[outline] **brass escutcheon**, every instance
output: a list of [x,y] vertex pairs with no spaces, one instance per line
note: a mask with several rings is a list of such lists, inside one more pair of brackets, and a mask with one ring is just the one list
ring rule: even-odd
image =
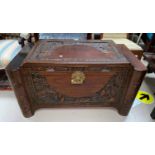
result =
[[80,71],[76,71],[72,73],[71,80],[71,84],[83,84],[84,80],[85,80],[85,76],[83,72]]

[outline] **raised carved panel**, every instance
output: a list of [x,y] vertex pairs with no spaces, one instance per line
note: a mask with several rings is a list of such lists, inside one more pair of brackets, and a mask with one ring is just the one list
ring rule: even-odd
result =
[[[93,59],[88,57],[82,58],[63,58],[63,61],[68,62],[84,62],[82,61],[89,62],[103,62],[101,61],[107,62],[111,62],[111,60],[118,62],[122,61],[126,62],[126,60],[124,56],[119,52],[118,53],[118,49],[114,46],[112,42],[108,41],[94,42],[90,42],[70,41],[62,41],[58,40],[56,41],[46,41],[42,42],[36,47],[35,51],[29,59],[29,60],[46,61],[51,60],[60,61],[60,58],[53,58],[51,55],[52,52],[55,52],[55,49],[65,46],[80,45],[91,47],[98,50],[99,51],[108,55],[112,55],[113,56],[109,58],[107,57],[103,57],[103,56],[99,58],[93,58]],[[62,62],[62,59],[61,60]]]

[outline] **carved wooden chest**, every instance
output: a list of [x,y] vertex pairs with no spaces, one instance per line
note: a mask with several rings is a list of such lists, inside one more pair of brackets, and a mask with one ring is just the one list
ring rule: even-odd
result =
[[121,115],[127,115],[132,105],[132,103],[144,77],[146,69],[140,61],[123,45],[116,45],[110,41],[84,41],[62,40],[39,40],[36,44],[27,54],[23,49],[7,67],[7,73],[12,84],[22,111],[25,117],[29,117],[33,115],[35,110],[39,108],[47,108],[54,107],[58,108],[63,107],[115,107]]

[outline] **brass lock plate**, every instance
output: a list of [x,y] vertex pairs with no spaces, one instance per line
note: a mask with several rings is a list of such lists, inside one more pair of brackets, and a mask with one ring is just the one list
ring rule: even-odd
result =
[[85,80],[85,78],[86,78],[84,73],[80,71],[76,71],[72,73],[71,78],[71,84],[83,84]]

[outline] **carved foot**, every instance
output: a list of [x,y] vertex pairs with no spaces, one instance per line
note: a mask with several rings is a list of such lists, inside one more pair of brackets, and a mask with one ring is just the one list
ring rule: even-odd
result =
[[129,112],[129,110],[122,109],[118,109],[118,113],[123,116],[127,116]]
[[154,108],[150,115],[152,119],[155,119],[155,108]]
[[24,116],[24,117],[28,118],[33,116],[34,115],[34,111],[30,110],[28,111],[22,111],[22,112]]

